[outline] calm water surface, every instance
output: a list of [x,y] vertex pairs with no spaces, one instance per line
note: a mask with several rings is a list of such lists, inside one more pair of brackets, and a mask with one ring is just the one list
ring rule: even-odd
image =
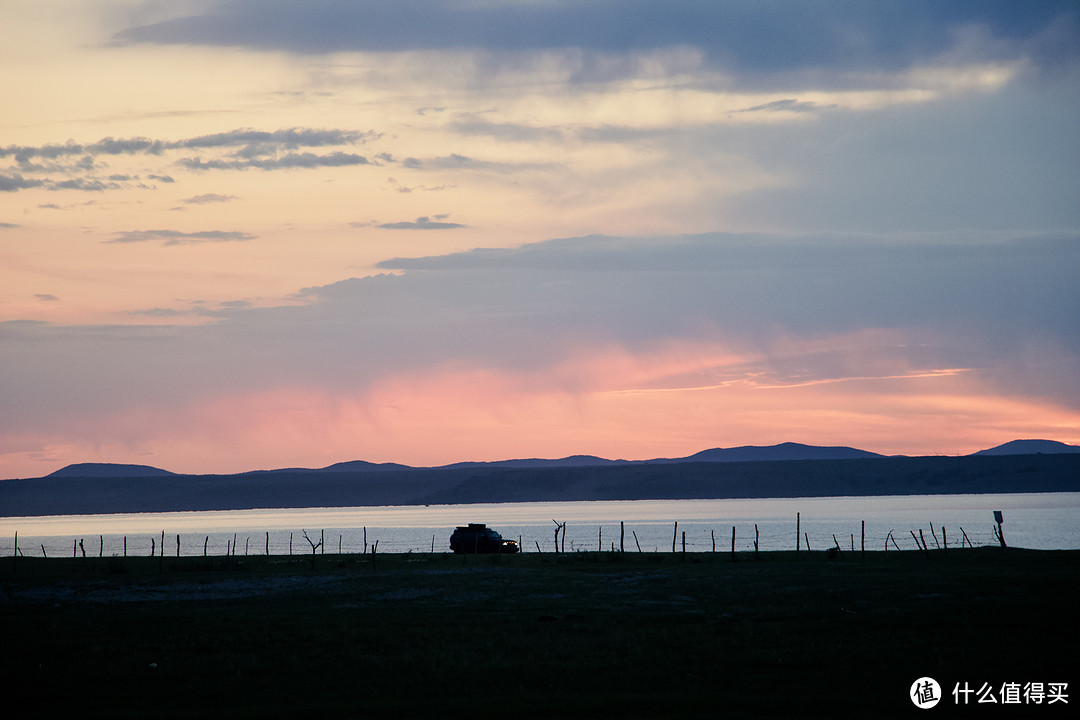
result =
[[0,556],[14,553],[16,531],[19,552],[25,556],[124,555],[142,555],[161,550],[163,532],[165,555],[197,555],[254,554],[310,554],[309,538],[326,553],[371,551],[376,542],[378,552],[446,552],[453,527],[471,522],[485,522],[510,539],[520,540],[523,552],[552,551],[556,521],[566,523],[565,550],[570,551],[624,549],[628,551],[668,551],[682,548],[684,532],[687,552],[731,551],[733,527],[736,552],[753,551],[756,534],[761,551],[795,549],[797,512],[803,546],[819,551],[838,543],[842,549],[860,548],[864,542],[867,551],[883,551],[890,532],[901,549],[915,549],[913,535],[922,531],[930,548],[944,541],[955,548],[965,535],[976,545],[995,545],[993,510],[1004,512],[1004,536],[1010,546],[1038,549],[1080,549],[1080,493],[1041,493],[1033,494],[931,495],[870,497],[572,502],[216,511],[0,518]]

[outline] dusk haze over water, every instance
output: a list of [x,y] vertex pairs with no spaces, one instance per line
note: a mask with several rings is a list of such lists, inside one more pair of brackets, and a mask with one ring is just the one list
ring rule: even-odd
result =
[[188,474],[325,466],[351,459],[425,467],[459,462],[586,455],[633,460],[685,457],[706,449],[793,443],[851,447],[885,455],[965,455],[1023,438],[1080,445],[1080,9],[1075,0],[908,2],[557,0],[176,0],[4,0],[0,37],[0,478],[37,478],[74,463],[136,463]]

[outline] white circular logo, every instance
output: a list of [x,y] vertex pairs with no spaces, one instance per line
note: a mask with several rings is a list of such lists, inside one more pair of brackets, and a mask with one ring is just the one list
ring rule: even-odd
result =
[[937,681],[929,677],[921,677],[912,684],[910,691],[909,696],[915,706],[921,709],[928,709],[937,705],[941,698],[941,688]]

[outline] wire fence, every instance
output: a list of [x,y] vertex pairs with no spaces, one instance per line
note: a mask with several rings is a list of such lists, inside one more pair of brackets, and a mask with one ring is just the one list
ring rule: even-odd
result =
[[[823,522],[798,517],[786,522],[776,520],[725,524],[700,522],[576,524],[555,521],[547,527],[538,525],[496,527],[504,539],[516,542],[521,552],[734,552],[739,553],[781,551],[883,552],[907,550],[930,550],[1001,544],[994,524],[970,527],[929,522],[916,526],[900,525],[890,526],[834,521]],[[363,527],[261,531],[227,531],[174,533],[167,530],[151,534],[72,536],[15,535],[0,544],[0,555],[51,557],[108,557],[149,556],[168,557],[272,555],[276,556],[385,553],[450,553],[449,537],[454,528]]]

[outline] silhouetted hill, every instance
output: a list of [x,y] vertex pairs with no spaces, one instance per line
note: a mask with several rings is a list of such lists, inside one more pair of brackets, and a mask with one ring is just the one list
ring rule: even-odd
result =
[[143,465],[103,463],[80,463],[66,466],[45,477],[73,477],[96,478],[111,477],[115,478],[124,477],[150,477],[171,476],[175,474],[159,468]]
[[171,475],[147,477],[52,477],[0,481],[0,516],[282,508],[595,500],[755,498],[1080,491],[1080,453],[951,457],[882,457],[833,460],[806,460],[632,463],[561,467],[518,467],[496,466],[438,469],[406,469],[394,471],[293,471],[216,475]]
[[823,447],[788,442],[771,446],[745,446],[730,448],[716,448],[703,451],[683,459],[684,461],[703,462],[738,462],[761,461],[802,460],[835,460],[865,458],[877,458],[886,457],[879,454],[848,447]]
[[[451,470],[477,468],[566,468],[684,463],[689,462],[768,462],[802,460],[836,460],[884,458],[888,456],[845,446],[814,446],[791,442],[768,446],[743,446],[728,448],[711,448],[682,458],[657,458],[645,460],[612,460],[590,455],[576,455],[555,459],[529,458],[494,461],[465,461],[437,467],[422,468],[391,462],[377,463],[361,460],[340,462],[321,468],[285,468],[246,471],[246,475],[417,471],[426,470]],[[80,463],[67,466],[45,477],[147,477],[176,475],[169,471],[149,466],[106,463]],[[1080,447],[1050,440],[1015,440],[996,447],[976,452],[972,456],[985,456],[1080,453]]]
[[488,467],[493,468],[503,467],[508,468],[537,468],[586,467],[601,466],[617,464],[626,464],[632,461],[616,460],[611,460],[589,455],[575,455],[557,459],[547,459],[533,458],[483,462],[463,462],[442,466],[437,469],[455,469]]
[[358,460],[335,463],[327,467],[321,468],[320,472],[349,472],[362,471],[379,472],[405,470],[412,469],[410,466],[396,463],[374,463],[366,461]]
[[818,459],[825,460],[884,457],[878,454],[848,447],[820,447],[788,442],[771,446],[746,446],[731,448],[715,448],[702,451],[688,457],[676,458],[657,458],[646,460],[611,460],[589,455],[576,455],[558,459],[519,459],[490,462],[465,462],[442,466],[442,469],[480,467],[553,468],[566,467],[588,467],[635,464],[666,464],[686,462],[739,462]]
[[1025,455],[1037,454],[1067,454],[1080,453],[1080,446],[1070,445],[1056,441],[1033,439],[1027,440],[1016,440],[988,449],[973,453],[978,456]]

